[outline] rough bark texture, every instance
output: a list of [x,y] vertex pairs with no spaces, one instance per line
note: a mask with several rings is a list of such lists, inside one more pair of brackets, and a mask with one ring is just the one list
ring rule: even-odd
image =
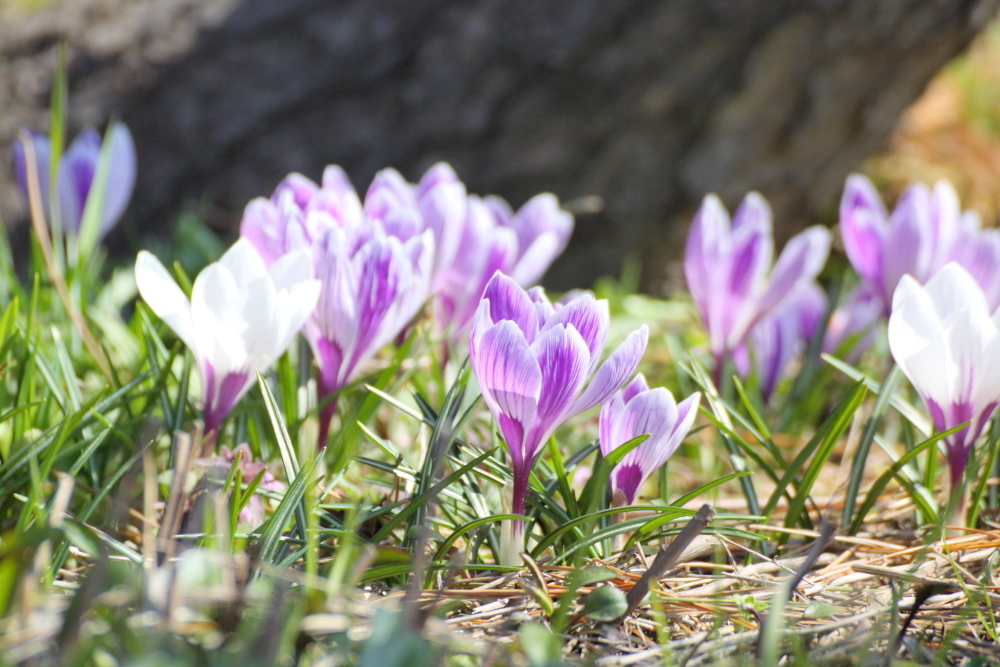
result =
[[[759,189],[773,202],[780,236],[815,220],[817,212],[835,200],[846,174],[883,143],[902,112],[939,68],[962,49],[993,15],[999,0],[472,0],[344,0],[336,3],[313,0],[73,0],[31,17],[0,22],[0,141],[8,142],[19,123],[42,120],[49,77],[36,72],[50,66],[55,39],[70,41],[73,120],[95,122],[116,112],[132,127],[140,155],[140,179],[128,219],[133,230],[163,230],[185,200],[208,200],[216,224],[234,227],[248,199],[269,192],[286,172],[296,170],[317,178],[326,162],[342,164],[363,191],[376,169],[392,164],[413,180],[436,159],[451,161],[473,192],[502,194],[517,205],[536,192],[550,189],[564,200],[598,194],[606,204],[602,213],[580,216],[571,246],[547,280],[554,288],[588,284],[595,276],[616,271],[630,251],[643,257],[648,286],[664,275],[664,259],[678,257],[691,213],[706,191],[716,191],[733,206],[748,189]],[[129,6],[128,21],[112,8]]]

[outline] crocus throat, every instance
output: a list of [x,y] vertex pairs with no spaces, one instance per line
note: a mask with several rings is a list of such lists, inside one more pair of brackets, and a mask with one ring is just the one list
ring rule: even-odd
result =
[[[315,342],[314,349],[319,367],[318,397],[321,402],[341,389],[344,383],[340,380],[343,357],[339,346],[320,335]],[[327,442],[330,425],[336,412],[337,399],[333,398],[324,404],[320,411],[318,449],[324,448]]]
[[636,464],[630,464],[626,465],[620,465],[614,470],[615,480],[615,487],[623,493],[628,504],[632,504],[636,498],[642,479],[642,469]]
[[224,419],[233,408],[247,382],[249,373],[227,373],[217,384],[214,369],[211,364],[206,362],[202,370],[204,390],[203,409],[206,434],[216,433]]

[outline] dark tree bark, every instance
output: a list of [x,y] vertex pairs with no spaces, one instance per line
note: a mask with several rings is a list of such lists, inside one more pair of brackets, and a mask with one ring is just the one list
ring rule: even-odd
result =
[[[41,14],[27,18],[36,32],[0,26],[0,60],[50,65],[53,41],[63,37],[70,43],[74,121],[96,121],[116,112],[132,127],[140,155],[140,178],[128,219],[133,230],[163,231],[186,199],[212,202],[213,222],[232,230],[249,198],[269,193],[284,174],[295,169],[317,179],[325,163],[341,163],[362,192],[377,168],[394,165],[412,180],[437,159],[449,160],[473,192],[502,194],[517,206],[537,191],[552,190],[564,200],[598,194],[606,204],[601,214],[581,215],[569,250],[548,275],[552,287],[578,286],[617,269],[628,252],[641,256],[650,287],[665,274],[665,260],[678,258],[691,214],[705,192],[716,191],[732,206],[750,189],[759,189],[773,202],[780,237],[814,221],[818,212],[835,200],[845,176],[884,143],[901,113],[942,65],[963,49],[994,14],[999,0],[473,0],[347,0],[326,3],[317,0],[141,0],[130,24],[114,12],[78,15],[91,32],[62,22],[46,32]],[[6,86],[10,110],[0,124],[0,140],[9,141],[18,123],[40,118],[49,79],[46,75],[19,89],[7,64],[0,71],[0,109]],[[75,0],[78,5],[118,6],[125,0]],[[92,35],[103,28],[117,36],[108,47]]]

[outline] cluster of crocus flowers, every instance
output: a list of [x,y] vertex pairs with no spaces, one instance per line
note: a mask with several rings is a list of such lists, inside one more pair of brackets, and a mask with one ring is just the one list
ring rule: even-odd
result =
[[748,334],[755,324],[778,308],[796,289],[813,281],[825,263],[830,247],[830,233],[821,226],[810,227],[789,240],[772,268],[774,250],[771,210],[765,199],[757,193],[749,193],[731,220],[721,201],[714,195],[707,196],[693,221],[688,234],[685,253],[685,271],[688,287],[709,335],[710,350],[716,362],[716,381],[720,381],[724,361],[745,344]]
[[318,393],[323,405],[320,416],[320,446],[324,445],[336,405],[335,395],[356,376],[377,351],[399,335],[433,295],[439,323],[454,333],[465,330],[489,278],[496,269],[512,273],[525,285],[535,282],[564,247],[572,227],[572,217],[559,209],[557,200],[549,194],[533,198],[515,215],[502,199],[470,197],[450,166],[440,162],[429,169],[417,184],[410,184],[392,168],[377,173],[362,202],[341,168],[328,166],[319,185],[299,174],[288,175],[270,198],[256,198],[246,207],[240,233],[254,245],[269,264],[295,250],[308,249],[323,289],[315,313],[303,329],[319,369]]
[[1000,312],[992,314],[985,295],[973,277],[957,263],[948,263],[923,285],[909,275],[902,276],[894,293],[888,327],[889,346],[894,359],[924,401],[938,433],[968,422],[967,426],[946,439],[951,499],[960,512],[962,480],[973,444],[980,435],[1000,400]]
[[[47,136],[32,131],[28,132],[34,152],[38,178],[45,210],[59,215],[61,227],[69,236],[75,237],[79,232],[87,200],[90,195],[102,151],[103,142],[100,134],[94,128],[87,128],[78,135],[61,157],[56,177],[57,202],[52,207],[49,201],[50,185],[51,145]],[[108,166],[97,238],[103,238],[116,225],[127,207],[134,187],[136,174],[136,155],[132,136],[124,124],[117,122],[110,126],[107,137]],[[12,146],[12,156],[15,178],[24,201],[28,203],[28,178],[24,144],[18,139]]]
[[[551,304],[539,287],[526,292],[511,278],[497,272],[487,285],[470,330],[469,359],[484,398],[498,425],[509,452],[513,476],[510,510],[517,514],[524,513],[530,471],[548,438],[569,418],[597,405],[619,390],[634,373],[646,346],[649,331],[644,325],[630,335],[603,363],[599,364],[609,325],[608,303],[585,294],[565,304]],[[504,560],[514,561],[523,544],[523,526],[520,521],[511,523],[510,542],[506,545]]]
[[270,367],[286,349],[315,308],[320,294],[321,283],[312,278],[312,265],[305,250],[289,253],[266,268],[263,259],[248,241],[240,239],[217,262],[209,265],[196,277],[189,300],[155,256],[145,251],[139,252],[135,267],[136,284],[143,300],[177,335],[193,353],[201,379],[204,422],[206,434],[216,433],[225,417],[256,380],[256,373]]
[[640,436],[648,434],[648,438],[627,454],[611,473],[610,482],[613,497],[622,505],[633,504],[642,485],[649,476],[663,465],[679,446],[691,427],[697,414],[701,394],[695,393],[677,405],[670,391],[662,387],[650,389],[641,373],[620,391],[616,392],[603,403],[599,419],[599,443],[602,454],[606,456],[620,446]]

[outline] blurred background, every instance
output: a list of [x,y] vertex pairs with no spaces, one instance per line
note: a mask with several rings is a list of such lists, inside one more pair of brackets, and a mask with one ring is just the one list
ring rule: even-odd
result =
[[748,190],[759,189],[773,204],[779,242],[810,223],[836,224],[836,203],[848,172],[868,172],[891,201],[909,181],[948,178],[988,225],[995,225],[1000,204],[1000,23],[995,22],[998,0],[291,0],[0,0],[0,214],[20,248],[27,249],[26,213],[12,185],[8,146],[22,126],[44,129],[58,43],[66,43],[70,90],[70,133],[121,118],[135,135],[139,163],[138,182],[128,212],[108,243],[123,258],[150,244],[169,244],[193,264],[216,253],[235,232],[247,201],[269,193],[287,172],[298,171],[318,180],[326,163],[342,164],[362,194],[377,169],[393,165],[413,182],[437,160],[449,160],[473,193],[499,193],[517,207],[536,192],[553,191],[578,218],[569,249],[545,279],[554,290],[589,285],[598,277],[640,265],[642,288],[658,295],[679,285],[677,265],[690,217],[706,192],[717,192],[734,207]]

